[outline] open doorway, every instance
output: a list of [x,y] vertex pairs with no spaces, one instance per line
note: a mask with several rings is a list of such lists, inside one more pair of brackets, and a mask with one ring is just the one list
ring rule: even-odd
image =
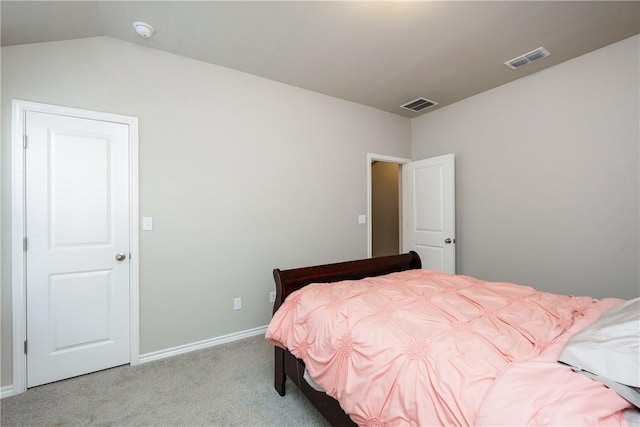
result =
[[390,196],[389,201],[383,202],[386,210],[398,210],[398,244],[396,253],[412,250],[419,254],[424,268],[455,274],[456,255],[455,246],[455,154],[449,154],[417,161],[372,154],[367,154],[367,164],[368,230],[368,257],[388,254],[386,242],[382,250],[377,243],[375,255],[372,242],[381,238],[388,242],[388,237],[377,237],[379,219],[373,212],[373,201],[380,188],[373,179],[374,169],[379,169],[382,163],[392,163],[397,165],[397,196]]
[[396,255],[400,253],[401,234],[400,225],[400,189],[400,164],[376,161],[371,163],[372,207],[371,215],[372,235],[372,257],[391,255]]
[[368,244],[368,256],[373,257],[400,254],[402,250],[402,165],[411,161],[408,159],[369,154],[367,159],[368,171],[368,215],[369,221]]

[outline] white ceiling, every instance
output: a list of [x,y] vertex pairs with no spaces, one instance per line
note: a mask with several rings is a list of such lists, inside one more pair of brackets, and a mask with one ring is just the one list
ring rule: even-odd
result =
[[[4,46],[98,36],[108,36],[242,71],[409,117],[421,114],[402,110],[399,106],[420,96],[440,103],[433,110],[631,36],[640,33],[640,1],[292,1],[13,1],[1,0],[1,41]],[[542,46],[552,55],[517,70],[508,69],[503,62]],[[132,23],[138,20],[149,22],[157,32],[151,39],[140,38],[133,30]]]

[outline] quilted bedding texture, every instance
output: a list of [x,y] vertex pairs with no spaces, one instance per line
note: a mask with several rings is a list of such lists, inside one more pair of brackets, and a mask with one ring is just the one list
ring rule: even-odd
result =
[[614,392],[556,362],[558,354],[571,335],[594,321],[606,310],[622,301],[615,299],[595,300],[588,297],[565,296],[541,292],[527,286],[486,281],[428,270],[410,270],[362,280],[310,285],[290,295],[275,314],[267,330],[266,338],[304,361],[310,375],[328,394],[336,399],[355,422],[362,426],[509,425],[626,425],[622,410],[631,405]]

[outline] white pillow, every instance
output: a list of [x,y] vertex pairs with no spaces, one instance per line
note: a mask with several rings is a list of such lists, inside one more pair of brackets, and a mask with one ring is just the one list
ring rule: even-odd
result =
[[[618,391],[613,382],[636,389],[640,387],[640,297],[618,305],[605,312],[596,322],[580,331],[570,338],[560,355],[558,360],[580,370],[595,374],[589,376],[601,382]],[[640,395],[637,390],[627,390],[633,394]]]

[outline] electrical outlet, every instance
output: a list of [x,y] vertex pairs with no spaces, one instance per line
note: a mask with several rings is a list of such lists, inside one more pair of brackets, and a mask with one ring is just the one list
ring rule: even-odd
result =
[[241,298],[239,297],[235,298],[234,299],[234,310],[239,310],[243,307],[242,306]]
[[274,304],[276,296],[276,292],[275,291],[271,291],[270,293],[269,291],[269,302]]

